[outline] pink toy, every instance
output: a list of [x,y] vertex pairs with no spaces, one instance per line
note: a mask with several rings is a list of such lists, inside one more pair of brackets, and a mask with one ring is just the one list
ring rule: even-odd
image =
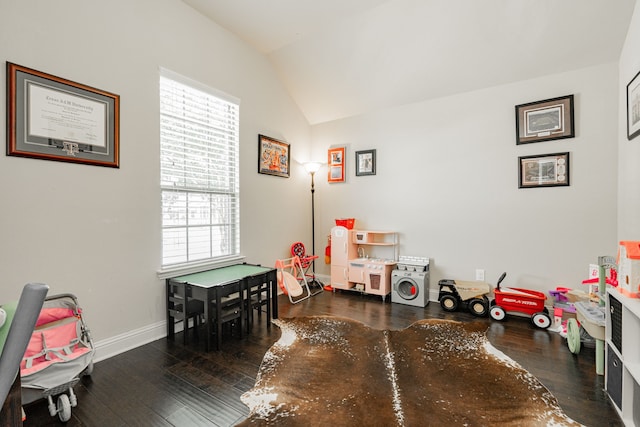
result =
[[[605,283],[614,287],[618,287],[617,273],[615,269],[611,268],[609,271],[609,277],[605,277]],[[586,279],[582,281],[582,284],[597,284],[599,283],[599,279],[597,276],[596,278]]]
[[554,298],[555,302],[553,307],[558,308],[568,312],[575,313],[575,306],[568,300],[567,293],[572,289],[564,287],[557,287],[556,290],[552,290],[548,291],[550,296]]
[[640,241],[620,241],[618,252],[618,262],[619,291],[625,295],[632,298],[636,298],[640,297]]

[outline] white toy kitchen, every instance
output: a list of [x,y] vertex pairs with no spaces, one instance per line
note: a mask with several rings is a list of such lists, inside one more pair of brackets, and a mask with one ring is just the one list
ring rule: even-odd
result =
[[336,226],[331,229],[331,286],[336,289],[357,291],[381,296],[383,300],[391,291],[391,272],[395,269],[398,257],[398,233],[389,231],[351,230],[342,226]]

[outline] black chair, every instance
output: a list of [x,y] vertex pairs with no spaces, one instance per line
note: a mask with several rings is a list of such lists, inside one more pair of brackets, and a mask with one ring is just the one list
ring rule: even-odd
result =
[[167,282],[167,301],[169,317],[167,320],[168,334],[167,332],[168,339],[173,337],[176,323],[183,322],[183,343],[187,345],[188,339],[189,319],[192,319],[193,325],[194,338],[198,340],[198,331],[201,325],[201,319],[204,314],[204,301],[191,298],[191,286],[184,284],[176,284]]
[[247,332],[250,332],[253,325],[255,311],[258,315],[258,319],[262,319],[262,312],[266,313],[267,319],[267,328],[271,328],[271,320],[273,316],[271,312],[271,284],[263,273],[255,276],[250,276],[246,278],[247,305]]
[[234,282],[217,286],[216,289],[216,296],[215,300],[210,302],[210,308],[211,317],[208,321],[212,322],[212,332],[215,336],[216,349],[218,350],[222,347],[223,326],[226,324],[236,327],[239,337],[243,338],[243,321],[245,317],[246,295],[244,291],[245,287],[245,280]]
[[272,319],[271,306],[271,286],[270,281],[266,280],[265,275],[259,274],[261,275],[250,276],[245,278],[246,284],[246,290],[247,311],[246,315],[247,329],[248,334],[253,326],[254,318],[254,311],[257,312],[258,319],[262,319],[262,313],[266,311],[267,328],[270,328]]

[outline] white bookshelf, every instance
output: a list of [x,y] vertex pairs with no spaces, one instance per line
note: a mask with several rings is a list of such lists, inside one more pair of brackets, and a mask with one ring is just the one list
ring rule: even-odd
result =
[[605,378],[606,389],[614,405],[626,426],[640,426],[640,338],[640,299],[627,297],[614,288],[609,288],[607,300],[606,351],[606,360],[607,366]]

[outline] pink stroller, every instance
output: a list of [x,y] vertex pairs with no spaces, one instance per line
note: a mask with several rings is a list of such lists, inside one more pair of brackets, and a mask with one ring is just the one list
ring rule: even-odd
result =
[[[71,408],[78,404],[73,389],[83,375],[90,375],[93,369],[94,347],[89,334],[89,330],[85,324],[75,296],[71,294],[62,294],[49,297],[45,300],[20,367],[22,399],[24,405],[42,398],[47,398],[49,412],[52,417],[57,414],[62,423],[71,419]],[[58,396],[56,405],[53,401],[54,396]]]

